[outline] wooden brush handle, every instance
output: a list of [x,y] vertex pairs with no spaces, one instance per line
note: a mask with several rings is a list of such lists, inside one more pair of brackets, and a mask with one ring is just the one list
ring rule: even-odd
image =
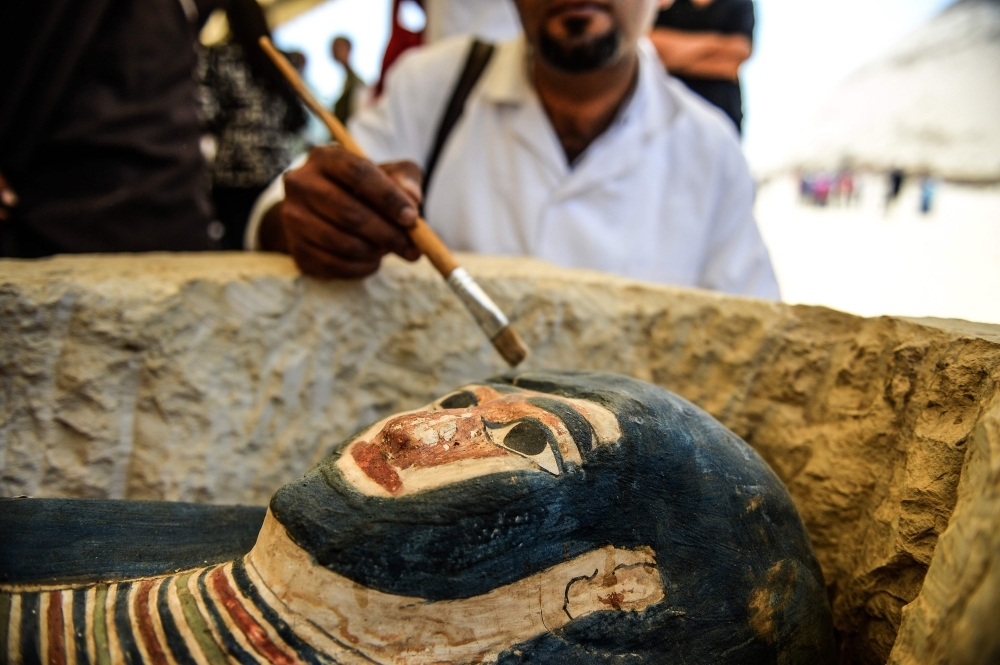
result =
[[[276,49],[268,37],[264,36],[258,41],[261,47],[274,63],[308,108],[321,119],[333,138],[352,154],[367,159],[365,152],[353,139],[341,122],[314,97],[295,69],[283,54]],[[422,217],[418,217],[415,224],[408,232],[415,245],[425,254],[439,272],[446,278],[459,266],[450,251]]]
[[414,226],[409,230],[409,234],[414,243],[428,258],[443,277],[447,278],[459,265],[457,261],[444,243],[430,227],[422,217],[418,217]]

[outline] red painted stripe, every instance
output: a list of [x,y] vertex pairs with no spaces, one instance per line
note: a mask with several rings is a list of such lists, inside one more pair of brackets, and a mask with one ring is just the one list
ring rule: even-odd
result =
[[276,646],[269,638],[266,632],[246,610],[240,602],[224,574],[223,568],[219,567],[211,575],[211,580],[214,589],[236,625],[244,634],[257,651],[270,662],[285,665],[296,665],[297,660],[289,656]]
[[362,471],[370,478],[392,494],[398,493],[402,488],[402,482],[397,472],[390,466],[382,449],[374,443],[368,442],[359,442],[352,447],[352,456]]
[[66,665],[66,654],[64,632],[64,622],[62,608],[62,591],[55,591],[50,593],[47,615],[48,643],[48,661],[50,665]]
[[147,580],[141,583],[136,594],[134,608],[139,632],[151,661],[157,665],[169,665],[155,632],[149,610],[149,595],[151,588],[160,580]]

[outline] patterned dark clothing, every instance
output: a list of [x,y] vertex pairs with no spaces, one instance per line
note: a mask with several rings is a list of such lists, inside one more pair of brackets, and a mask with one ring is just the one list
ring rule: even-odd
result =
[[235,42],[207,49],[202,61],[202,92],[207,130],[217,137],[217,152],[212,169],[213,187],[242,188],[263,188],[282,172],[292,159],[296,136],[290,127],[293,121],[287,102],[279,95],[269,90],[253,76],[243,56],[242,48]]

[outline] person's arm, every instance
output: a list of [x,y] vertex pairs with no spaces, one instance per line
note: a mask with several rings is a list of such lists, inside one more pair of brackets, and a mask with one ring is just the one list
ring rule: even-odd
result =
[[746,36],[737,34],[727,35],[705,32],[686,32],[665,28],[656,28],[650,33],[650,38],[656,48],[661,60],[670,73],[683,76],[726,79],[737,80],[739,68],[752,54],[752,43]]

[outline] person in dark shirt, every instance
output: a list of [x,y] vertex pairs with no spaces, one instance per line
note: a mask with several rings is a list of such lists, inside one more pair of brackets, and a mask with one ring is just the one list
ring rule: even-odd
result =
[[755,20],[752,0],[669,0],[663,2],[653,30],[650,36],[667,70],[695,92],[725,112],[741,132],[743,119],[742,96],[738,76],[739,68],[751,55]]
[[87,0],[36,2],[13,0],[0,24],[0,60],[13,64],[0,71],[0,171],[17,197],[3,196],[5,204],[13,202],[0,225],[0,256],[37,257],[59,253],[210,249],[208,230],[212,217],[207,166],[200,150],[200,122],[195,47],[199,26],[212,8],[210,0]]

